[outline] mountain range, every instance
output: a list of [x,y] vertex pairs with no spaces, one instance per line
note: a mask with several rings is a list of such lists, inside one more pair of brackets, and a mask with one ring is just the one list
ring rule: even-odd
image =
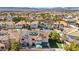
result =
[[33,8],[29,7],[0,7],[0,11],[54,11],[58,12],[69,11],[79,11],[79,7],[59,7],[47,8],[41,8],[37,7],[39,8],[35,8],[31,7]]

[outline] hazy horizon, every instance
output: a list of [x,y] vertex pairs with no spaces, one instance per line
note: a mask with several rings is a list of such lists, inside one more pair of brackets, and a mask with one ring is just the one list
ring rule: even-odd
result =
[[79,7],[79,3],[78,0],[6,0],[8,1],[4,0],[0,0],[0,7],[39,7],[40,9],[40,7],[44,8],[49,7],[49,8],[56,7]]

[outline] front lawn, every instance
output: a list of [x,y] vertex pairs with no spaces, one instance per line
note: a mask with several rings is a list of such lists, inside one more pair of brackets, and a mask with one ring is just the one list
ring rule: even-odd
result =
[[58,48],[62,48],[62,43],[56,43],[58,47]]

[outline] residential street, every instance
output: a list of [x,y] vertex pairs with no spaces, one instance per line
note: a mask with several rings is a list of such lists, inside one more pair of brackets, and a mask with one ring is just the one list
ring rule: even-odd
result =
[[50,49],[46,48],[48,49],[44,48],[39,49],[41,48],[35,49],[37,48],[33,48],[29,49],[28,48],[24,49],[21,49],[21,51],[63,51],[65,50],[58,48],[60,49],[56,48],[48,48]]

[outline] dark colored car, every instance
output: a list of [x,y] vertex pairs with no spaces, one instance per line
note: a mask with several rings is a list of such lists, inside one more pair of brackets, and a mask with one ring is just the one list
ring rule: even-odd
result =
[[38,34],[37,32],[31,32],[30,35],[35,36],[39,35]]

